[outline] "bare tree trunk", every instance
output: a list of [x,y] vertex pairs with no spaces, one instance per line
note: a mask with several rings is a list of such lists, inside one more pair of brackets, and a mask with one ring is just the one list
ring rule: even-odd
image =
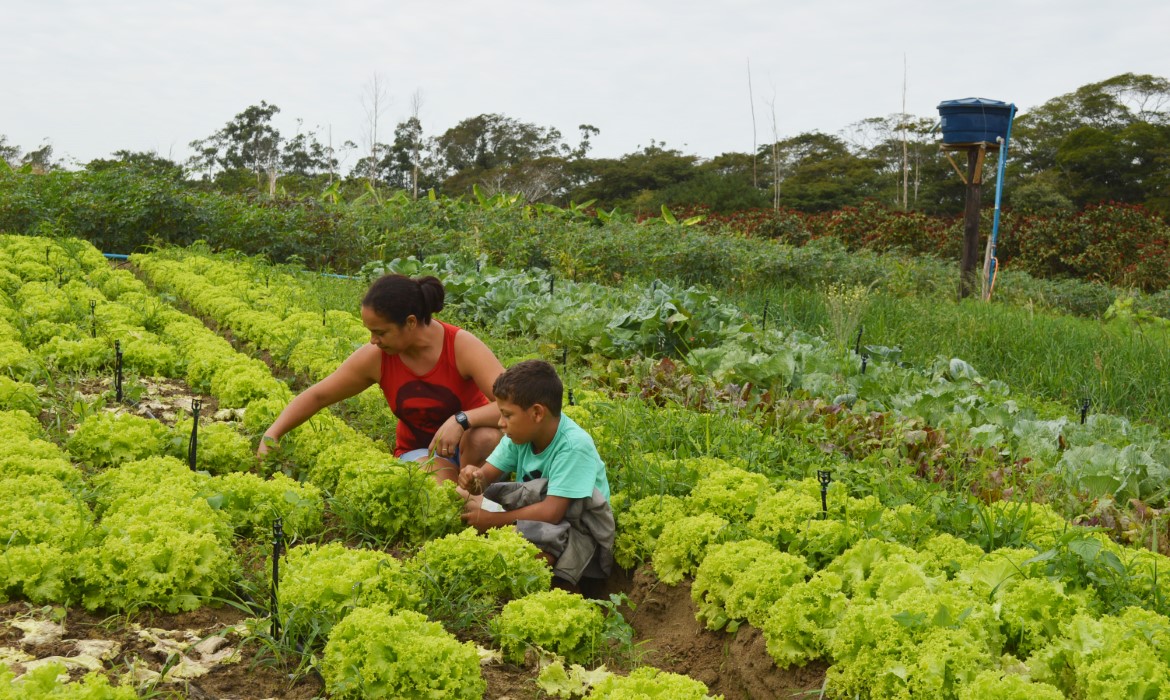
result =
[[753,188],[758,189],[757,162],[758,153],[757,136],[757,127],[752,86],[750,63],[750,58],[747,63],[747,72],[750,104],[753,130],[753,136],[752,159]]
[[363,105],[367,119],[369,158],[367,177],[372,188],[377,186],[378,140],[378,128],[381,115],[386,109],[388,100],[383,82],[380,75],[376,71],[367,85],[367,90],[363,100]]
[[778,212],[780,208],[780,173],[781,175],[779,156],[779,137],[775,106],[775,97],[770,102],[772,129],[772,157],[773,191],[773,205],[774,211]]
[[906,57],[904,53],[904,71],[902,97],[902,114],[901,118],[902,142],[902,172],[903,176],[902,181],[902,207],[903,211],[908,210],[909,194],[909,167],[907,133],[907,120],[906,109],[907,87],[907,66]]
[[[418,184],[420,165],[420,154],[421,126],[420,129],[419,139],[414,140],[411,157],[412,165],[412,191],[414,200],[418,200]],[[411,98],[411,113],[413,118],[421,125],[421,122],[419,117],[423,101],[421,90],[416,89]]]

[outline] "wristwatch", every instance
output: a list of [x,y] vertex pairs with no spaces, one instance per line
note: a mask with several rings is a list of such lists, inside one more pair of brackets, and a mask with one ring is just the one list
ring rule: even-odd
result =
[[457,423],[465,430],[469,430],[471,426],[470,421],[468,417],[465,412],[459,410],[454,416]]

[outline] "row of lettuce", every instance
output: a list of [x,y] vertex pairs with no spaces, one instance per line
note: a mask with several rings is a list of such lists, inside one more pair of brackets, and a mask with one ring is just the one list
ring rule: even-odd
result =
[[[930,368],[911,368],[899,362],[897,348],[864,346],[866,361],[814,335],[762,326],[704,290],[663,285],[614,287],[550,279],[545,273],[501,270],[444,256],[369,264],[364,273],[436,274],[445,282],[449,301],[463,318],[505,334],[538,339],[596,365],[633,358],[679,357],[688,379],[679,392],[682,401],[705,390],[708,395],[726,394],[720,387],[756,387],[756,395],[777,404],[779,397],[808,398],[852,407],[852,413],[884,412],[912,425],[910,440],[941,431],[950,445],[998,468],[1026,464],[1028,473],[1052,485],[1047,494],[1067,516],[1082,515],[1102,499],[1123,505],[1135,498],[1155,507],[1165,502],[1170,471],[1170,441],[1153,427],[1108,414],[1088,414],[1082,424],[1068,408],[1013,394],[1003,382],[984,380],[973,367],[959,359],[941,359]],[[297,372],[317,380],[333,369],[366,337],[348,296],[341,305],[347,310],[332,308],[317,285],[306,284],[304,277],[254,259],[226,260],[200,252],[173,250],[134,258],[154,282]],[[382,413],[376,391],[359,399],[371,414]],[[652,361],[643,359],[641,367],[623,367],[627,373],[653,373]]]
[[834,482],[822,498],[816,479],[772,483],[764,476],[709,460],[697,460],[688,466],[697,477],[686,496],[652,496],[633,502],[623,514],[618,559],[625,566],[648,560],[661,580],[673,584],[693,575],[692,594],[699,620],[715,631],[749,624],[763,631],[768,651],[779,667],[827,662],[825,696],[835,698],[1145,698],[1170,693],[1170,618],[1165,617],[1169,558],[1146,550],[1125,549],[1102,534],[1073,527],[1044,505],[997,502],[984,511],[993,528],[1023,528],[1025,545],[986,550],[934,527],[931,515],[910,504],[888,509],[872,496],[858,499]]
[[858,346],[866,360],[818,336],[782,328],[767,328],[764,318],[753,319],[699,288],[679,289],[663,283],[619,289],[561,280],[551,282],[545,272],[505,270],[467,263],[448,256],[430,256],[423,263],[414,258],[367,265],[367,275],[389,272],[438,275],[461,311],[477,321],[512,334],[541,337],[578,353],[613,358],[632,356],[679,356],[692,375],[721,385],[750,385],[776,396],[811,397],[852,407],[856,411],[888,412],[943,431],[970,450],[998,454],[1004,464],[1029,461],[1031,470],[1058,476],[1060,492],[1067,494],[1066,513],[1077,514],[1092,500],[1103,496],[1124,503],[1134,497],[1158,506],[1166,501],[1170,462],[1170,441],[1154,427],[1109,414],[1091,414],[1081,423],[1070,408],[1014,394],[1004,382],[983,379],[974,367],[958,358],[940,358],[929,368],[914,368],[899,362],[897,348]]
[[[485,687],[475,646],[459,642],[422,613],[453,596],[448,582],[476,581],[483,603],[559,608],[574,604],[581,612],[574,627],[563,616],[548,617],[553,627],[532,626],[522,606],[492,622],[500,648],[513,659],[532,643],[576,657],[601,653],[597,607],[581,598],[527,601],[525,594],[562,595],[548,590],[550,575],[531,545],[510,531],[483,538],[461,529],[458,497],[422,473],[393,460],[377,443],[326,413],[283,442],[282,456],[300,482],[278,472],[266,480],[247,471],[255,465],[248,436],[262,433],[291,395],[260,361],[247,358],[197,320],[161,302],[128,272],[110,270],[100,253],[83,243],[0,236],[0,396],[0,478],[12,501],[0,517],[4,566],[0,597],[42,604],[82,604],[90,610],[121,611],[150,607],[170,612],[193,610],[215,598],[239,598],[245,578],[236,550],[242,539],[262,543],[277,516],[295,541],[322,537],[322,515],[328,504],[352,536],[422,549],[403,566],[392,555],[331,545],[299,545],[290,551],[278,609],[288,635],[325,647],[320,668],[334,697],[413,696],[482,697]],[[60,415],[62,399],[45,390],[66,375],[89,376],[112,366],[116,339],[127,367],[141,373],[182,378],[196,391],[205,390],[223,407],[243,409],[243,425],[201,425],[197,472],[184,463],[191,419],[170,426],[118,411],[103,411],[101,397],[82,410],[85,414],[61,447],[50,440],[37,416]],[[687,678],[644,668],[629,677],[597,676],[589,697],[618,697],[634,688],[650,689],[662,697],[706,697],[706,687]],[[80,684],[58,685],[55,666],[15,678],[5,669],[6,687],[24,698],[47,692],[86,693],[91,697],[133,697],[132,692],[89,677]],[[562,649],[548,641],[574,639]],[[360,612],[347,626],[344,616]],[[435,665],[436,652],[448,662]]]
[[[875,498],[853,499],[835,484],[825,498],[835,506],[822,516],[815,482],[786,483],[777,488],[765,477],[714,459],[682,460],[658,459],[655,467],[677,495],[615,496],[620,516],[618,558],[627,567],[649,560],[662,580],[673,584],[692,574],[700,619],[716,629],[747,622],[764,630],[772,655],[780,667],[821,659],[832,664],[827,688],[833,697],[902,697],[912,693],[940,697],[1141,697],[1146,690],[1164,687],[1168,659],[1158,650],[1166,628],[1163,587],[1158,584],[1167,559],[1153,553],[1123,549],[1102,536],[1082,533],[1046,507],[996,504],[980,512],[988,530],[1023,531],[1022,547],[982,549],[939,530],[934,515],[910,505],[887,509]],[[158,265],[171,290],[181,286],[199,291],[183,298],[210,311],[209,299],[231,297],[215,285],[247,285],[243,272],[224,262],[197,258]],[[297,310],[294,294],[268,278],[263,292],[253,288],[239,312],[243,316],[281,308]],[[515,318],[533,297],[548,296],[547,280],[530,279],[526,296],[512,294],[505,307]],[[575,415],[606,441],[603,428],[590,422],[591,410],[603,414],[609,406],[586,403]],[[552,318],[590,311],[587,298],[553,308]],[[271,351],[262,334],[249,334],[252,343]],[[967,376],[968,388],[978,389],[977,377]],[[244,325],[216,316],[235,330]],[[449,282],[448,290],[460,295],[460,285]],[[175,281],[186,269],[188,280]]]

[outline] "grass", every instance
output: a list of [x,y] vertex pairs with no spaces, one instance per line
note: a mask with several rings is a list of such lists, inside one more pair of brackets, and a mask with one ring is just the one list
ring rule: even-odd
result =
[[[1164,381],[1170,374],[1170,331],[1158,326],[1106,322],[1009,305],[968,300],[958,303],[940,298],[898,297],[871,291],[861,316],[862,344],[901,348],[903,361],[928,368],[936,359],[958,357],[972,364],[984,377],[1006,382],[1016,394],[1026,394],[1068,405],[1071,416],[1087,397],[1092,410],[1123,415],[1134,421],[1148,421],[1163,428],[1170,427],[1170,385]],[[776,288],[738,294],[730,300],[758,317],[767,301],[770,325],[779,324],[822,335],[834,326],[822,292],[808,288]]]

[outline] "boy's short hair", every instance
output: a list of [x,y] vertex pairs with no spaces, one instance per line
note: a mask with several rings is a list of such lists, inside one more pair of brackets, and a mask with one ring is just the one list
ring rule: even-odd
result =
[[552,365],[544,360],[525,360],[514,365],[498,376],[493,385],[493,393],[497,400],[501,399],[515,404],[524,410],[536,404],[544,405],[554,417],[560,417],[562,405],[563,385]]

